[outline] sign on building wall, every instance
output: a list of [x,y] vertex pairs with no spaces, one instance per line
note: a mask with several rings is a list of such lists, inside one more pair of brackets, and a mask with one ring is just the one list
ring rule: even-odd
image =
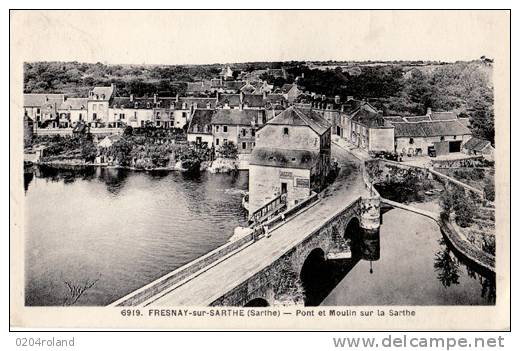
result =
[[280,171],[280,178],[292,178],[293,176],[292,172],[288,171]]
[[298,187],[303,188],[308,188],[310,187],[310,183],[309,179],[301,178],[297,178],[295,179],[296,185],[294,186]]

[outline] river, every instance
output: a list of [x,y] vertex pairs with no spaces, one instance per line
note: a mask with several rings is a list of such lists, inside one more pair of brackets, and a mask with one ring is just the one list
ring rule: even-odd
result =
[[[55,170],[45,167],[40,167],[33,172],[25,174],[25,218],[26,234],[25,261],[26,265],[25,286],[25,305],[42,306],[71,304],[80,305],[106,305],[119,298],[225,243],[232,234],[235,227],[246,223],[246,213],[241,206],[241,199],[248,186],[248,172],[239,172],[235,175],[212,174],[205,172],[198,176],[188,176],[175,172],[139,172],[117,169],[89,168],[82,170]],[[78,287],[91,286],[75,301],[67,284]]]
[[[232,234],[234,228],[246,223],[246,214],[241,205],[242,194],[248,187],[248,174],[224,175],[204,173],[197,176],[188,176],[175,172],[139,172],[116,169],[91,168],[73,171],[40,167],[25,175],[25,218],[26,234],[25,261],[26,265],[25,296],[26,305],[36,306],[63,305],[105,305],[225,243]],[[437,224],[430,219],[398,209],[392,209],[384,214],[378,238],[370,237],[361,257],[333,264],[325,269],[328,281],[320,281],[318,293],[309,305],[481,305],[494,304],[496,278],[467,264],[448,247]],[[410,202],[415,206],[436,211],[436,199],[425,199],[413,194],[412,198],[402,198],[403,192],[395,190],[396,200]],[[69,287],[90,287],[76,300]]]
[[[452,251],[436,222],[426,217],[400,209],[392,209],[383,214],[383,222],[379,230],[379,241],[371,254],[364,258],[352,260],[338,270],[348,270],[348,273],[341,275],[336,285],[320,304],[325,306],[364,305],[490,305],[495,303],[495,275],[481,270],[467,262],[464,258]],[[438,204],[435,198],[420,196],[423,194],[403,192],[399,190],[384,194],[385,197],[404,202],[416,207],[438,213]]]

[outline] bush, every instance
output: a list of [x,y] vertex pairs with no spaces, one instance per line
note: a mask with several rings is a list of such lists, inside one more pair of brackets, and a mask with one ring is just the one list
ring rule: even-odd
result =
[[495,188],[494,177],[488,177],[485,182],[484,187],[484,198],[489,201],[494,202],[495,200]]

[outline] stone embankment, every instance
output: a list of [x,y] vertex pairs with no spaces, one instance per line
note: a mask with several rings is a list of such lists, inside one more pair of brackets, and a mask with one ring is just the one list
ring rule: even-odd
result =
[[[422,215],[429,217],[436,221],[444,234],[456,251],[475,264],[491,272],[495,272],[495,257],[489,253],[485,252],[470,242],[458,227],[452,223],[451,219],[436,213],[432,213],[382,198],[382,202],[394,207],[398,207]],[[453,185],[461,187],[468,191],[473,192],[483,197],[483,192],[460,181],[429,168],[403,164],[393,161],[378,159],[365,160],[365,174],[371,184],[380,183],[401,178],[405,174],[411,170],[417,173],[418,178],[432,178],[443,183],[447,182]]]

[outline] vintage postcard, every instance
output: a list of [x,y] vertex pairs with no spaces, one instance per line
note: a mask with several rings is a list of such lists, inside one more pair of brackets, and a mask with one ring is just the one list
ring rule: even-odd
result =
[[12,328],[125,328],[295,330],[509,330],[510,322],[510,11],[99,11],[10,11],[10,323]]

